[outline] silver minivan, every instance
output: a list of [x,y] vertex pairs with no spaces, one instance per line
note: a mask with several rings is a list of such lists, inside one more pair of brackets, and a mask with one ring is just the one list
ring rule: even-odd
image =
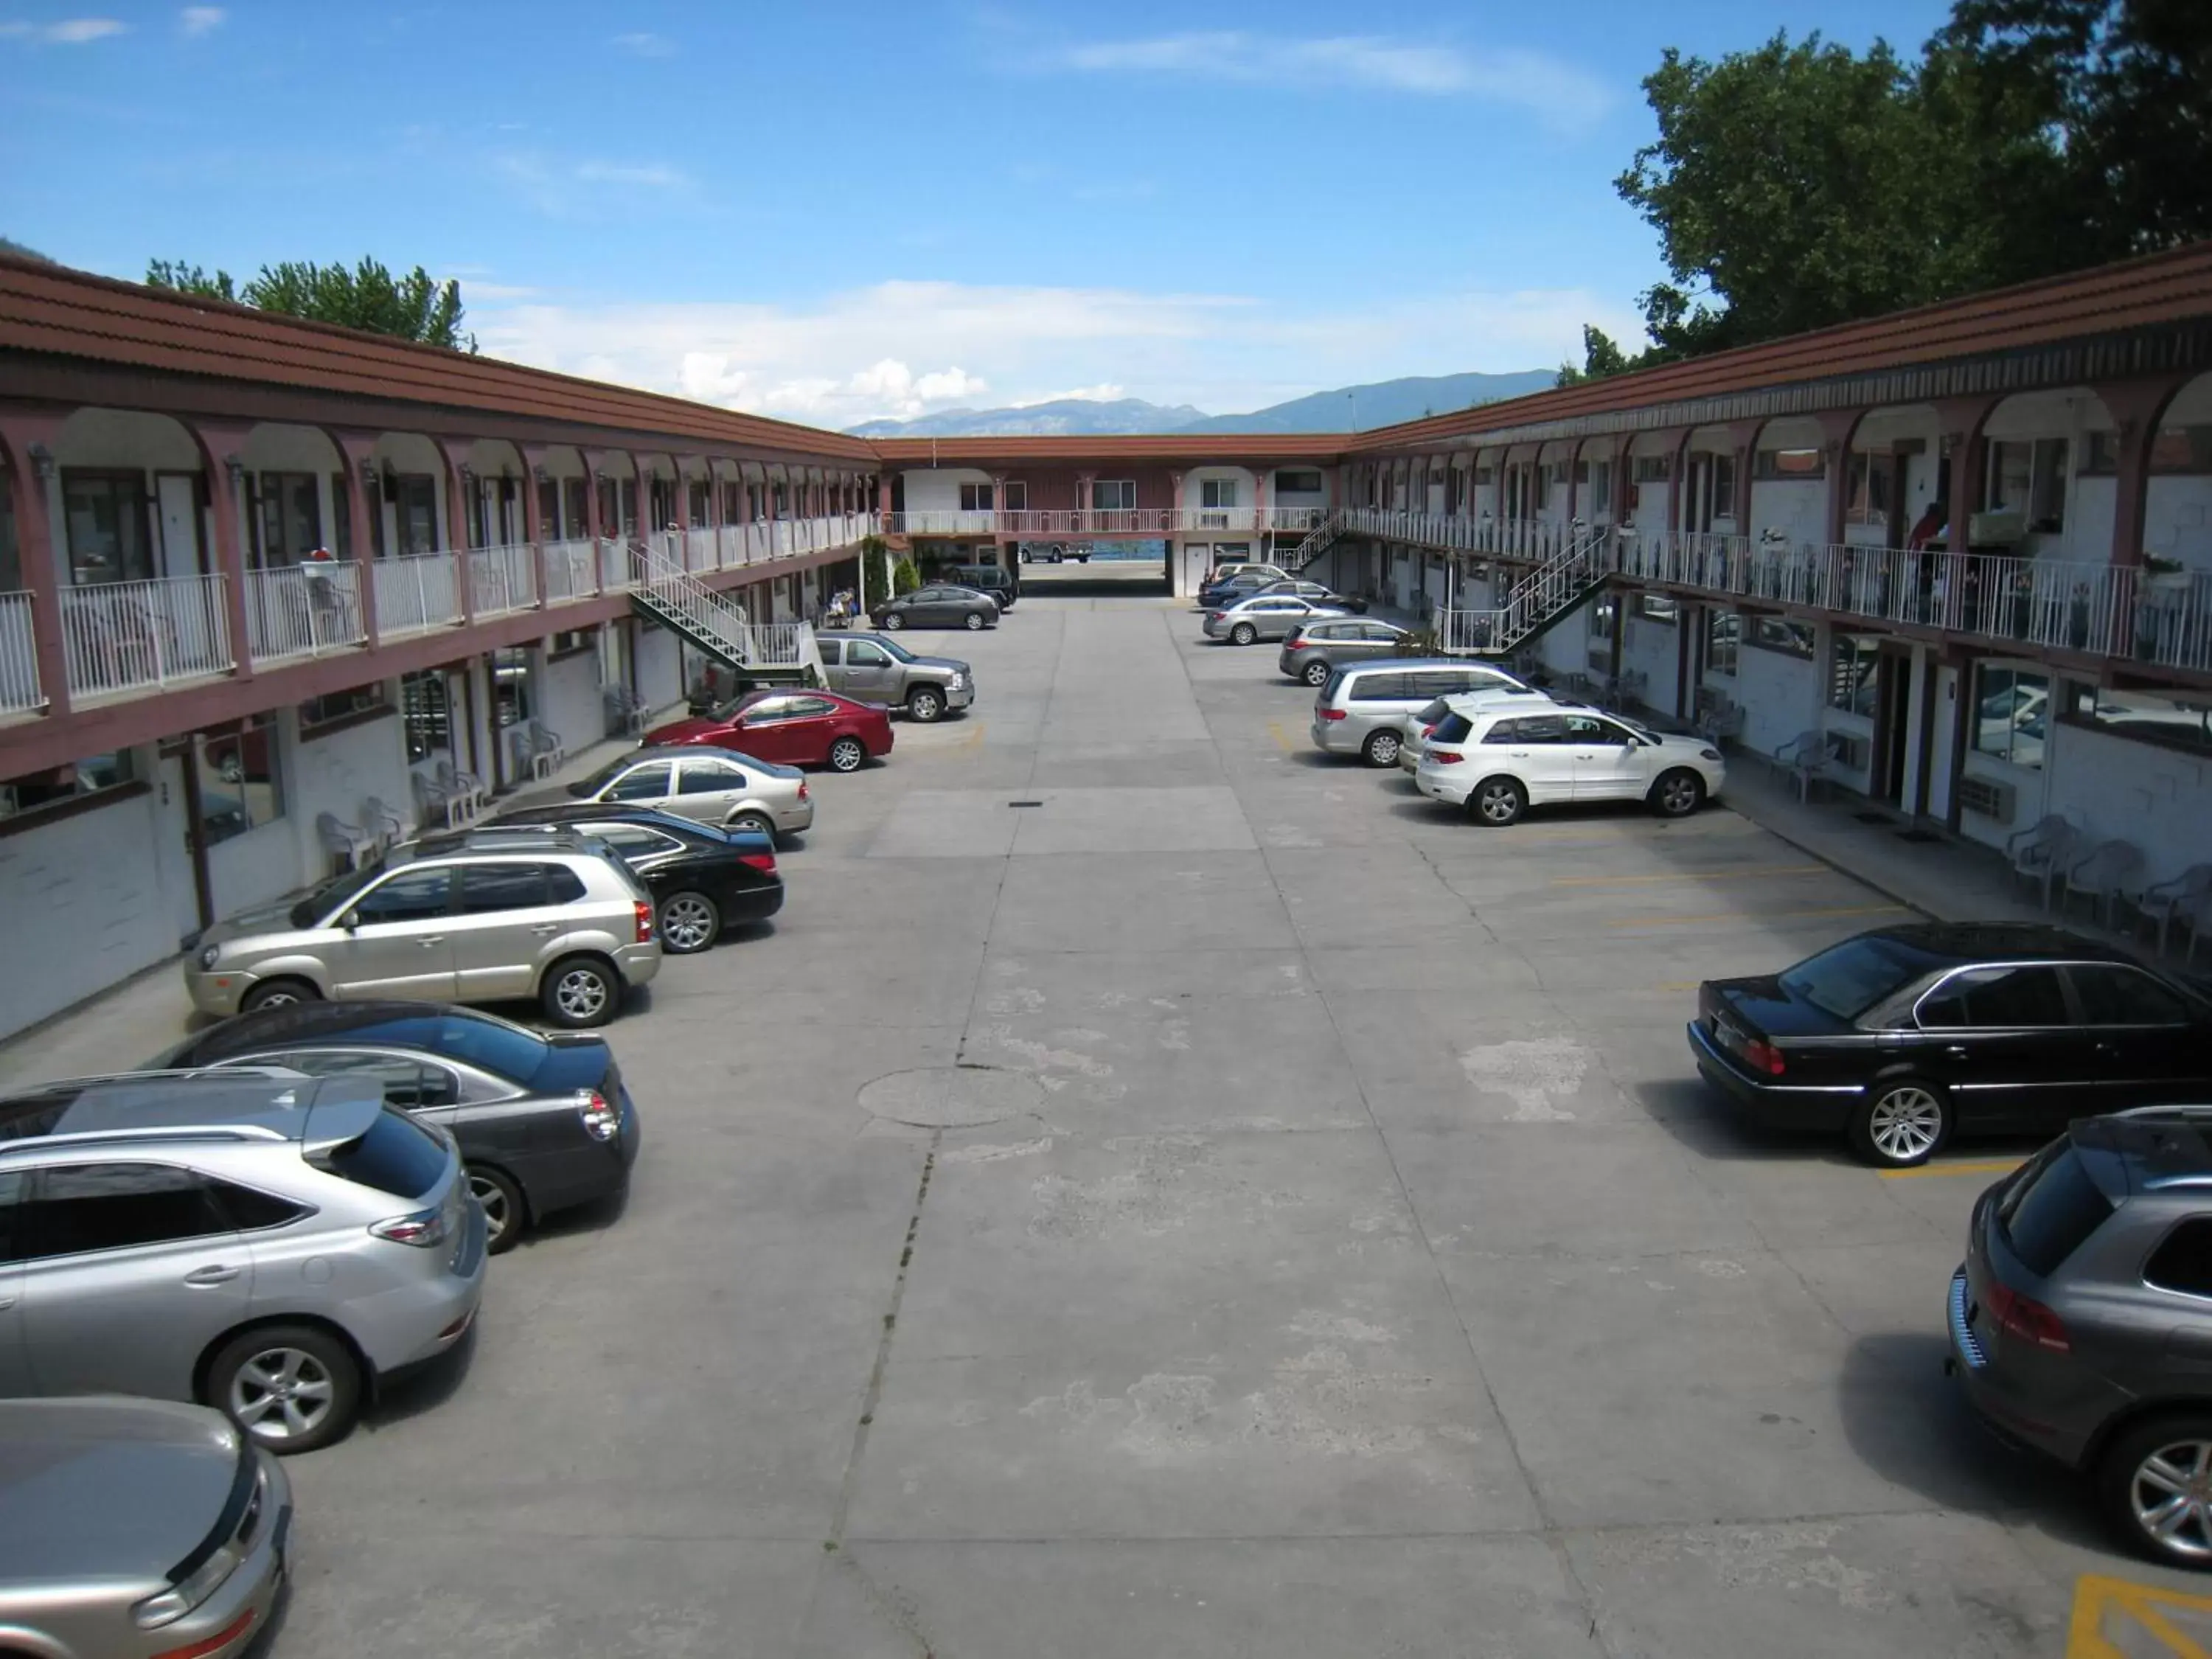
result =
[[198,1012],[219,1016],[304,1000],[360,998],[473,1002],[536,998],[549,1021],[574,1029],[604,1024],[616,1015],[625,989],[651,981],[662,961],[653,900],[627,866],[604,844],[569,833],[491,827],[403,844],[366,869],[342,876],[292,905],[248,913],[208,929],[185,963],[186,987]]
[[46,1085],[0,1100],[0,1396],[120,1393],[202,1402],[225,1411],[261,1443],[280,1452],[313,1449],[345,1434],[379,1377],[438,1356],[460,1340],[478,1310],[487,1255],[486,1223],[452,1137],[387,1106],[376,1080],[267,1073],[149,1073]]
[[1410,717],[1438,697],[1489,689],[1528,690],[1523,682],[1504,670],[1489,664],[1444,659],[1404,659],[1372,665],[1347,665],[1334,670],[1317,696],[1310,730],[1314,745],[1328,753],[1360,756],[1369,766],[1395,767]]

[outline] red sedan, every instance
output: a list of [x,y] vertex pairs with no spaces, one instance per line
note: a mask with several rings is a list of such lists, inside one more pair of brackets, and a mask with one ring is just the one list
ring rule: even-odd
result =
[[760,760],[796,765],[825,765],[840,773],[855,772],[869,757],[888,755],[894,744],[888,708],[825,691],[811,690],[758,690],[747,694],[708,715],[675,721],[645,734],[644,746],[693,745],[733,749]]

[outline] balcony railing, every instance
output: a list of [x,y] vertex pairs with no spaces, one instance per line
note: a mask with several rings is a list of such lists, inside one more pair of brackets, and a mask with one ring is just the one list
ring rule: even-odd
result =
[[545,601],[551,605],[598,596],[599,590],[599,568],[595,544],[586,538],[549,542],[544,548]]
[[167,685],[227,672],[234,666],[220,574],[81,586],[59,592],[68,686],[73,697],[87,698]]
[[474,615],[482,617],[495,617],[532,607],[536,602],[536,563],[534,549],[530,544],[511,544],[471,550],[467,555]]
[[884,515],[885,533],[915,536],[1007,536],[1032,540],[1097,535],[1162,536],[1193,532],[1256,533],[1264,528],[1303,534],[1328,516],[1326,509],[1188,507],[1119,509],[1025,509],[971,511],[923,508]]
[[453,554],[440,551],[380,559],[375,562],[370,578],[380,638],[389,639],[457,623],[462,617]]
[[26,713],[43,707],[46,700],[40,690],[32,611],[32,595],[27,592],[0,592],[0,714]]
[[294,658],[318,656],[359,646],[367,639],[358,563],[349,562],[315,562],[246,572],[245,607],[249,657],[257,666]]

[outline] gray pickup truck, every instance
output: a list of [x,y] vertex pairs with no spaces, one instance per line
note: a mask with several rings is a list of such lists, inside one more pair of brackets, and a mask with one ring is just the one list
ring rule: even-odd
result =
[[967,662],[947,658],[917,655],[890,638],[875,634],[824,632],[817,635],[828,689],[852,697],[902,708],[915,720],[927,723],[970,706],[975,697],[975,675]]

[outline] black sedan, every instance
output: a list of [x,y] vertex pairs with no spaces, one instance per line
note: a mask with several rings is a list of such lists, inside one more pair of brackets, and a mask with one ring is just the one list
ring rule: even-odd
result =
[[1761,1122],[1791,1130],[1845,1134],[1863,1159],[1887,1168],[1920,1164],[1960,1132],[2051,1133],[2076,1118],[2139,1106],[2212,1098],[2212,1000],[2121,951],[2053,926],[1929,923],[1877,930],[1849,939],[1774,975],[1705,981],[1688,1037],[1702,1075]]
[[374,1077],[388,1103],[446,1127],[458,1141],[472,1191],[485,1209],[491,1251],[511,1249],[530,1225],[552,1213],[611,1196],[624,1189],[641,1142],[639,1120],[607,1042],[595,1035],[566,1032],[544,1035],[473,1009],[401,1002],[313,1002],[283,1006],[232,1018],[191,1038],[156,1063],[172,1068],[253,1065],[280,1066],[318,1076]]
[[578,830],[607,842],[644,883],[656,902],[663,949],[673,954],[694,954],[712,947],[728,927],[764,921],[781,909],[785,892],[769,836],[750,831],[727,831],[649,808],[627,808],[603,802],[570,802],[507,809],[491,820],[500,825],[559,826]]
[[973,588],[935,584],[880,602],[870,609],[871,622],[877,629],[895,630],[908,627],[957,627],[974,631],[997,625],[1000,608],[990,596]]

